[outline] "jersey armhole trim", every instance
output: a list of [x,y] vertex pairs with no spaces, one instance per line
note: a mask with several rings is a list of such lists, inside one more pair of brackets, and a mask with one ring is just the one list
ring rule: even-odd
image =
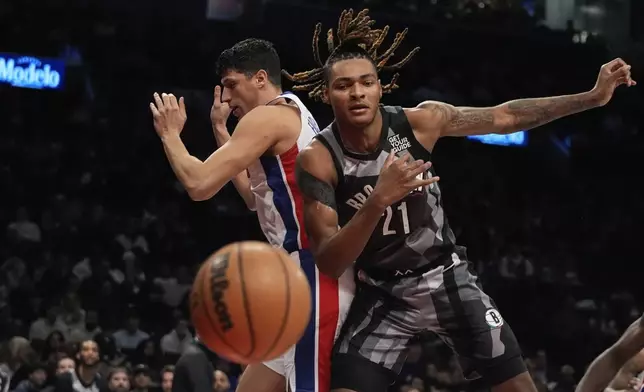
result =
[[335,187],[336,188],[344,181],[344,177],[341,163],[338,157],[334,153],[332,148],[328,141],[320,133],[314,137],[317,140],[327,149],[331,156],[334,164],[335,169],[338,182]]

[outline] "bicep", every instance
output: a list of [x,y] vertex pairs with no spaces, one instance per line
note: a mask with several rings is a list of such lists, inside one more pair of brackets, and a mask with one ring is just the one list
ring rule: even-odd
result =
[[304,216],[306,228],[314,253],[324,241],[334,235],[338,230],[338,219],[334,183],[336,182],[335,167],[327,151],[313,148],[307,148],[299,154],[296,164],[296,179],[304,200]]
[[304,219],[307,232],[313,253],[315,254],[321,245],[339,231],[337,211],[317,200],[304,196]]
[[439,129],[440,136],[443,137],[449,136],[456,137],[487,134],[495,131],[495,126],[500,113],[498,107],[475,108],[473,107],[456,107],[452,105],[440,102],[428,101],[421,103],[418,107],[426,110],[432,124]]

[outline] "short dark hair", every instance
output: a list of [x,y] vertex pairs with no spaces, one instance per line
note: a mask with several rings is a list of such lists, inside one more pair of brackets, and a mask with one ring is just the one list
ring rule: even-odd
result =
[[[351,59],[368,59],[375,67],[377,72],[384,70],[398,70],[408,63],[411,59],[421,48],[416,47],[400,61],[391,65],[387,65],[402,42],[408,32],[407,28],[397,34],[389,48],[382,53],[377,53],[389,31],[389,26],[385,26],[381,29],[372,29],[371,26],[376,22],[368,16],[368,9],[364,9],[354,16],[353,9],[343,11],[339,19],[335,35],[332,29],[328,29],[326,43],[330,53],[328,59],[323,63],[320,56],[319,41],[323,26],[319,22],[315,27],[312,44],[314,60],[319,67],[307,71],[291,74],[284,70],[281,72],[290,80],[295,82],[293,91],[309,91],[309,98],[321,100],[323,93],[323,88],[327,85],[331,68],[336,62]],[[398,87],[396,83],[399,75],[395,73],[389,84],[383,85],[383,92],[387,93]]]
[[265,40],[253,38],[249,38],[239,42],[230,48],[223,51],[218,58],[216,66],[216,71],[220,75],[229,70],[237,71],[250,77],[262,69],[266,72],[271,83],[277,86],[281,86],[281,66],[278,54],[272,43]]

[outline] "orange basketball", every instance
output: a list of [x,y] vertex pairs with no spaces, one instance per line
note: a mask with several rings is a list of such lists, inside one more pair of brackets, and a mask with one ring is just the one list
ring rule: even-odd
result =
[[311,314],[311,290],[304,272],[283,250],[274,248],[265,243],[249,241],[229,244],[210,256],[202,265],[195,279],[190,297],[191,317],[199,339],[214,352],[232,361],[243,364],[255,363],[273,359],[284,353],[301,338],[309,322]]

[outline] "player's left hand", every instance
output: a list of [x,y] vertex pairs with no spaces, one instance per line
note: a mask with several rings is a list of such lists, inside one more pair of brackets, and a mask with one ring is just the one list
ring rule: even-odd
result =
[[620,58],[616,59],[603,65],[600,70],[595,87],[593,88],[592,92],[597,95],[598,102],[600,106],[606,105],[611,99],[616,88],[621,85],[625,85],[629,87],[634,86],[637,84],[631,77],[631,66],[625,62]]
[[150,104],[150,108],[153,116],[154,126],[159,137],[162,137],[173,134],[180,134],[184,126],[187,119],[184,98],[182,97],[177,101],[176,97],[172,94],[168,94],[164,93],[160,95],[155,92],[153,96],[155,102]]

